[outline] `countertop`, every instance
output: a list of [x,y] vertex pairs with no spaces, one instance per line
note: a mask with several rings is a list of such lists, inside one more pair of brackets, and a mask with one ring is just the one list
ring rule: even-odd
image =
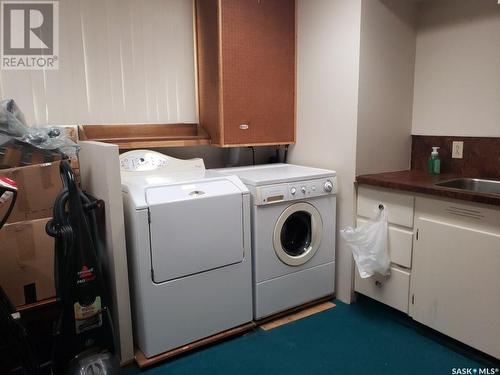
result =
[[416,170],[406,170],[402,171],[373,174],[362,175],[356,176],[356,183],[363,185],[368,185],[387,188],[450,198],[500,206],[500,194],[494,194],[479,193],[467,191],[444,187],[436,186],[435,182],[444,181],[456,178],[471,177],[462,175],[452,174],[429,175],[427,172]]

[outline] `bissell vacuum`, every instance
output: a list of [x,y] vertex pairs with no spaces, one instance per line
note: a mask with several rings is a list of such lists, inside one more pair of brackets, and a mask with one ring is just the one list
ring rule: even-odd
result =
[[114,334],[109,305],[109,295],[103,272],[105,261],[102,241],[98,231],[95,210],[102,202],[93,200],[78,188],[73,171],[67,161],[63,160],[60,164],[60,171],[63,187],[54,204],[53,219],[47,223],[46,230],[49,235],[55,238],[55,263],[54,272],[57,297],[61,310],[55,331],[52,363],[53,361],[53,374],[90,374],[95,375],[118,374],[120,370],[115,354]]

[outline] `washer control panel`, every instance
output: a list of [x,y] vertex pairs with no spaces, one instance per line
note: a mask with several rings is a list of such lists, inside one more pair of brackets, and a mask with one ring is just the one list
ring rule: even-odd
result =
[[255,191],[255,200],[254,204],[259,205],[264,205],[287,201],[298,200],[329,195],[333,195],[337,193],[337,181],[336,176],[332,176],[332,177],[288,183],[257,187]]

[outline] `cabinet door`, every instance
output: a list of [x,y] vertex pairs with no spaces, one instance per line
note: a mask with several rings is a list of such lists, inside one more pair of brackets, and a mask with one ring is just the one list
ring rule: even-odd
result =
[[270,143],[293,143],[295,130],[294,120],[295,60],[295,0],[221,0],[222,108],[222,117],[224,132],[224,145]]
[[415,320],[500,359],[500,235],[468,227],[450,223],[436,218],[430,218],[422,216],[416,218],[415,227],[418,233],[414,243],[412,276],[411,281],[411,292],[414,298],[410,306],[410,314]]

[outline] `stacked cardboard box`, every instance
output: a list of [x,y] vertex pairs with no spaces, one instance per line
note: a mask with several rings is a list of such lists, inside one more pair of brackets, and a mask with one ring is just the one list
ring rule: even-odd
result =
[[29,144],[15,139],[10,139],[6,142],[2,142],[2,138],[0,133],[0,169],[10,168],[35,164],[51,162],[61,160],[64,155],[58,151],[39,149]]
[[0,170],[0,176],[5,176],[15,181],[18,187],[18,197],[13,211],[6,224],[0,231],[0,284],[12,302],[16,306],[35,302],[55,296],[53,272],[54,256],[54,239],[46,234],[45,225],[52,215],[53,204],[62,187],[59,172],[59,162],[54,162]]

